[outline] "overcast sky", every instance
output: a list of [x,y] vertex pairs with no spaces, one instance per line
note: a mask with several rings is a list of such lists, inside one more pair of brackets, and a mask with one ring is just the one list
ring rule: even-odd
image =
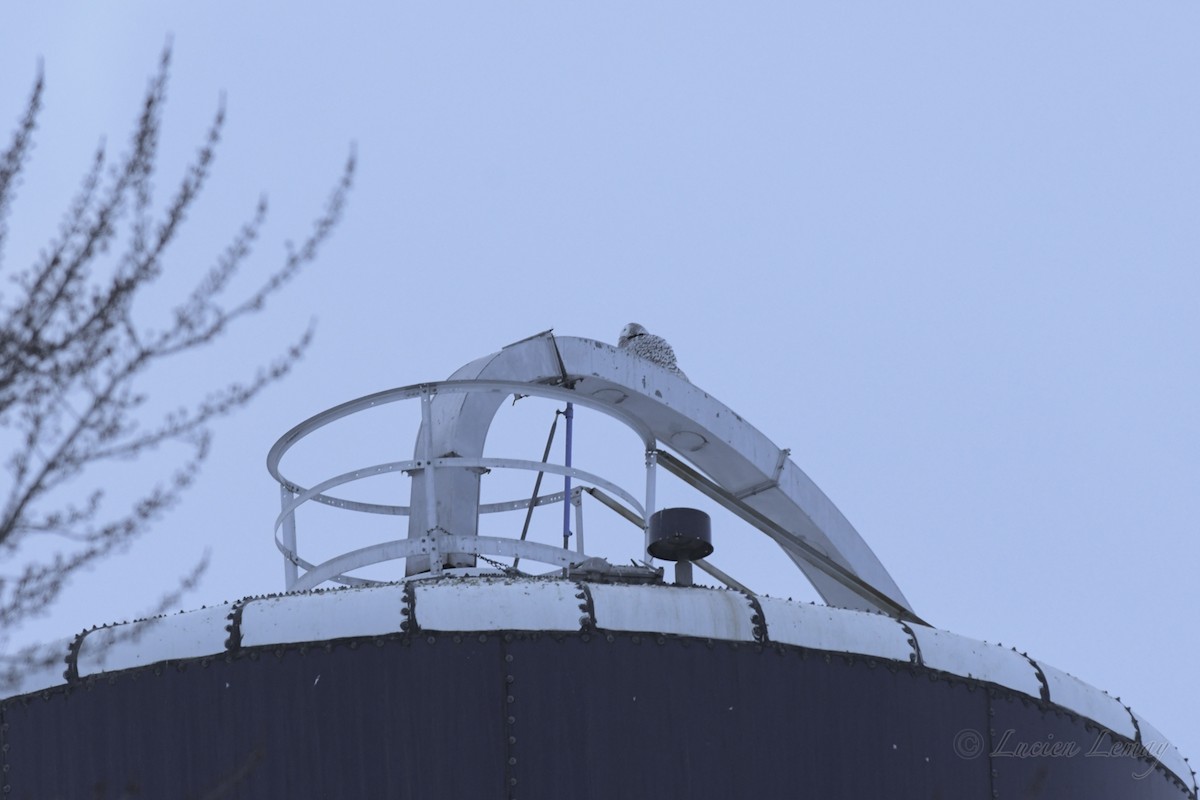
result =
[[[786,448],[862,533],[922,616],[939,627],[1024,650],[1124,699],[1194,758],[1200,756],[1196,571],[1200,558],[1200,69],[1200,6],[1185,2],[647,3],[66,3],[9,3],[0,33],[0,118],[8,131],[21,113],[41,60],[47,84],[35,149],[15,209],[3,269],[27,265],[52,233],[99,141],[124,150],[144,88],[168,39],[175,50],[157,185],[166,198],[224,96],[229,117],[212,178],[171,257],[166,294],[204,269],[265,192],[272,213],[243,285],[272,269],[320,210],[353,143],[360,167],[345,220],[315,266],[221,348],[157,382],[158,401],[169,407],[253,371],[317,319],[317,341],[294,375],[218,428],[214,453],[190,497],[145,540],[81,579],[30,635],[51,638],[141,613],[208,548],[214,565],[186,607],[282,589],[282,568],[271,537],[279,496],[263,465],[268,447],[289,427],[323,408],[372,391],[444,377],[462,364],[543,329],[612,342],[631,319],[670,339],[689,378]],[[743,556],[743,535],[718,529],[715,559],[760,592],[812,597],[780,555]],[[577,465],[615,455],[587,444],[588,421],[582,418]],[[389,429],[380,440],[408,458],[412,431]],[[536,459],[553,409],[537,420]]]

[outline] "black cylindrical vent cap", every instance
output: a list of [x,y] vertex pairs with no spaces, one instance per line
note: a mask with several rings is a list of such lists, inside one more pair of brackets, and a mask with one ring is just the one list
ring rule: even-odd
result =
[[711,524],[709,515],[697,509],[687,508],[668,508],[654,513],[650,519],[647,550],[653,557],[669,561],[691,561],[709,556],[714,549],[711,543]]

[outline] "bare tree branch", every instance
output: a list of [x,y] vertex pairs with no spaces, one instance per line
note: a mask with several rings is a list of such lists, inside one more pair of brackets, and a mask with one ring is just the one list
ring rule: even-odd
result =
[[[163,517],[191,484],[209,449],[211,423],[243,406],[290,371],[312,341],[312,325],[279,356],[243,380],[235,380],[155,420],[144,412],[151,397],[147,378],[158,366],[217,342],[241,319],[257,312],[313,260],[341,218],[356,166],[353,150],[325,206],[298,248],[288,244],[284,260],[248,293],[229,297],[231,284],[250,258],[267,216],[267,200],[260,198],[250,218],[237,229],[210,266],[173,305],[165,322],[141,323],[134,303],[168,270],[166,255],[210,176],[226,116],[222,99],[196,153],[164,207],[156,205],[152,187],[170,64],[169,47],[147,89],[126,152],[111,165],[101,144],[53,239],[32,265],[12,276],[10,296],[0,298],[0,429],[11,435],[12,449],[4,462],[0,501],[0,652],[9,631],[48,609],[75,572],[121,550]],[[133,502],[112,500],[102,485],[80,493],[78,481],[96,482],[102,463],[136,458],[162,445],[186,445],[191,451],[165,483],[148,487]],[[32,147],[44,86],[40,70],[9,146],[0,154],[0,255],[6,240],[6,220]],[[23,555],[31,541],[58,543],[50,556]],[[13,657],[0,654],[0,676]],[[75,499],[63,500],[69,488]]]
[[41,108],[41,102],[44,86],[43,72],[39,65],[38,74],[25,111],[19,122],[11,143],[0,157],[0,243],[5,240],[7,232],[6,223],[18,177],[32,146],[32,135],[36,125],[37,116]]

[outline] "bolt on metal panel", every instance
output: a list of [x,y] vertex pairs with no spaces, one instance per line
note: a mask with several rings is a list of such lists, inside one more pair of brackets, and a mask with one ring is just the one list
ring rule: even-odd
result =
[[622,586],[588,583],[594,604],[596,624],[601,629],[660,633],[734,641],[754,642],[753,608],[745,595],[732,591],[660,586]]
[[242,610],[241,629],[243,647],[300,642],[308,642],[357,636],[382,635],[401,632],[403,619],[402,611],[405,607],[404,589],[403,585],[385,585],[373,587],[339,589],[316,594],[294,594],[248,600]]
[[1136,744],[1119,739],[1074,715],[1003,692],[989,692],[987,726],[963,728],[953,737],[954,756],[987,763],[991,774],[987,793],[972,796],[999,798],[1045,798],[1049,800],[1195,800],[1195,795],[1181,790],[1177,779],[1150,758],[1136,752]]
[[451,580],[413,583],[416,623],[421,630],[450,631],[526,630],[531,631],[580,631],[582,614],[579,586],[573,582],[557,580]]
[[925,666],[951,673],[997,684],[1018,691],[1035,698],[1041,698],[1041,682],[1033,665],[1025,656],[1010,649],[949,632],[919,625],[912,625],[911,629],[916,637],[922,662]]
[[781,599],[759,596],[757,600],[764,614],[768,637],[772,642],[793,645],[817,650],[865,655],[905,662],[914,661],[916,652],[903,625],[893,618],[884,615],[812,604],[801,604]]
[[224,652],[228,635],[226,629],[233,606],[227,603],[195,611],[95,629],[84,634],[80,643],[76,663],[79,676],[115,671],[167,661],[207,656]]
[[1139,733],[1138,744],[1146,751],[1194,792],[1197,788],[1195,777],[1187,760],[1177,748],[1151,723],[1135,711],[1131,712],[1137,723]]
[[1072,675],[1038,660],[1037,665],[1045,677],[1051,702],[1092,720],[1106,729],[1131,740],[1136,739],[1136,730],[1129,709],[1119,700]]

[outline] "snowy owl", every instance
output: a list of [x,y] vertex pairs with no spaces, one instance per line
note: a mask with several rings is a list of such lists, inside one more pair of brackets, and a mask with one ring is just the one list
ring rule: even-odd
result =
[[622,329],[618,342],[619,347],[662,367],[687,380],[686,375],[678,367],[676,363],[676,357],[670,344],[666,340],[659,336],[651,334],[641,325],[637,323],[630,323]]

